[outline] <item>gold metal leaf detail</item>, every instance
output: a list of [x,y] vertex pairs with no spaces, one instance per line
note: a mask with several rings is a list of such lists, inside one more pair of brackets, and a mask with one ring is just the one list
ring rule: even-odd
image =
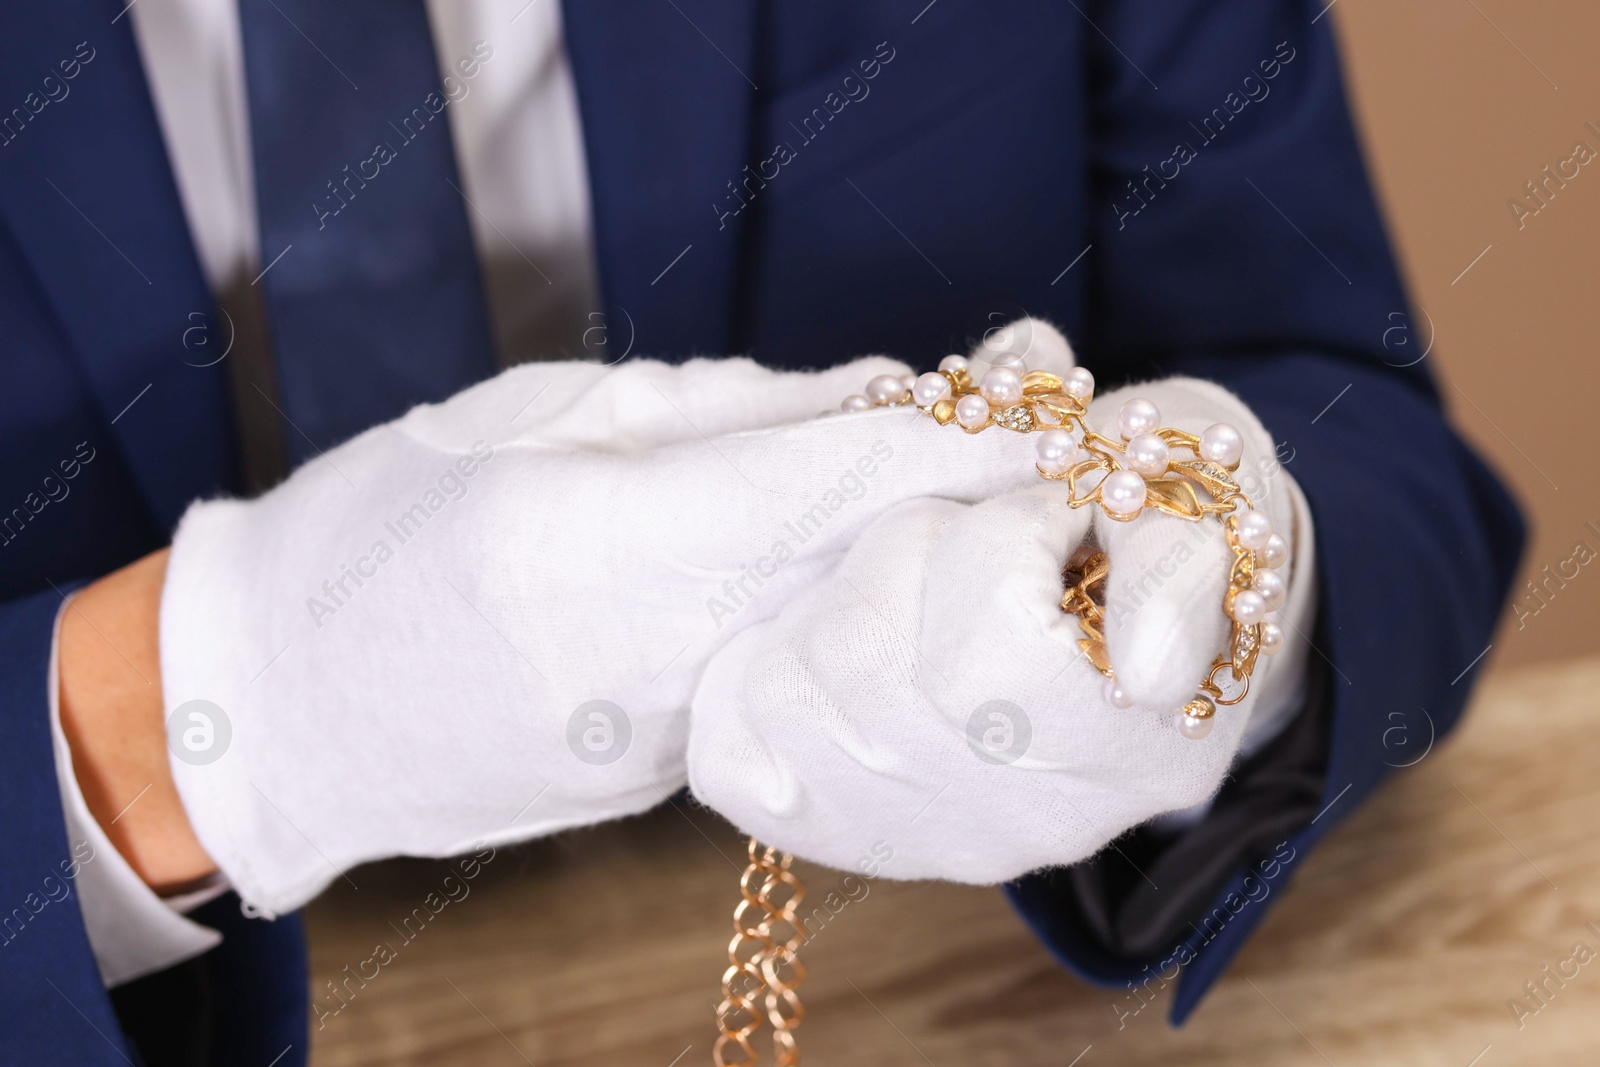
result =
[[[1072,419],[1076,418],[1080,419],[1086,414],[1086,410],[1080,401],[1073,397],[1060,393],[1052,393],[1032,397],[1039,406],[1054,416],[1058,423],[1065,425]],[[1025,395],[1032,395],[1025,389]]]
[[1105,645],[1101,642],[1085,638],[1079,640],[1078,645],[1091,664],[1103,675],[1110,677],[1112,673],[1112,668]]
[[1217,500],[1221,501],[1240,493],[1240,488],[1236,480],[1221,467],[1204,460],[1184,460],[1171,463],[1174,471],[1198,483]]
[[1027,372],[1021,379],[1025,394],[1047,394],[1060,393],[1064,387],[1064,383],[1060,377],[1050,372],[1039,370]]
[[1192,484],[1181,479],[1162,478],[1146,481],[1147,505],[1153,506],[1166,513],[1193,521],[1199,520],[1203,515],[1199,498]]
[[1235,556],[1230,575],[1230,585],[1239,588],[1249,588],[1253,582],[1255,567],[1254,553],[1247,549],[1235,548]]

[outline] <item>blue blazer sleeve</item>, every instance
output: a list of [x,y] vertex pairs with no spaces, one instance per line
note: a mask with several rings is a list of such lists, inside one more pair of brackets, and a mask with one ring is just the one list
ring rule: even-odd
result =
[[7,742],[0,750],[0,986],[0,1059],[9,1064],[69,1064],[91,1067],[192,1061],[179,1050],[198,1054],[199,1062],[304,1064],[308,1051],[305,941],[298,913],[270,922],[246,919],[231,892],[202,908],[192,917],[223,932],[224,943],[197,960],[117,989],[115,1002],[103,985],[83,924],[75,879],[84,866],[100,860],[88,841],[69,841],[59,799],[48,714],[48,664],[60,595],[51,590],[0,606],[0,730]]
[[[0,149],[0,489],[0,878],[0,1059],[6,1063],[111,1065],[172,1062],[151,1036],[200,1036],[213,1063],[304,1063],[307,1016],[303,935],[296,915],[270,923],[248,920],[219,900],[195,918],[226,931],[224,944],[188,968],[200,975],[186,987],[174,970],[119,988],[117,1002],[104,989],[84,930],[74,877],[83,864],[96,862],[86,843],[68,842],[57,787],[48,716],[48,671],[53,624],[64,591],[160,547],[187,501],[237,485],[225,368],[196,338],[223,336],[208,320],[212,306],[186,228],[130,28],[116,0],[67,0],[40,9],[0,8],[0,96],[28,105],[25,125],[12,113]],[[166,995],[138,999],[139,991],[166,981]],[[39,80],[48,74],[57,98],[47,103]],[[202,1018],[185,1030],[183,1013],[197,1010]]]
[[61,597],[50,591],[0,606],[0,727],[7,742],[0,750],[0,843],[5,848],[0,868],[0,1032],[4,1032],[5,1060],[21,1064],[69,1063],[109,1067],[128,1063],[132,1055],[102,984],[83,926],[74,880],[82,864],[95,862],[93,846],[68,841],[57,787],[47,705],[47,671],[54,621]]
[[1091,366],[1120,365],[1134,378],[1186,374],[1217,380],[1242,396],[1273,434],[1315,517],[1321,594],[1317,638],[1330,722],[1320,816],[1289,837],[1267,865],[1241,866],[1190,938],[1151,960],[1118,959],[1096,948],[1048,875],[1011,886],[1013,899],[1045,943],[1079,973],[1115,988],[1151,980],[1177,985],[1172,1019],[1184,1020],[1277,898],[1252,889],[1268,877],[1274,894],[1318,841],[1408,758],[1395,750],[1395,724],[1444,733],[1457,721],[1508,590],[1524,539],[1516,508],[1500,484],[1449,427],[1422,354],[1428,339],[1409,336],[1411,314],[1364,170],[1346,103],[1332,34],[1321,4],[1299,0],[1188,0],[1160,5],[1108,2],[1083,5],[1098,30],[1090,41],[1093,255],[1085,357]]

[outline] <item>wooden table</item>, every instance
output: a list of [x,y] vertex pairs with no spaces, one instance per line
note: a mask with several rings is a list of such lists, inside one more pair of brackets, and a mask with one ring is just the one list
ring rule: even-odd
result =
[[[1263,926],[1183,1030],[1165,1022],[1166,996],[1118,1029],[1115,994],[1083,985],[1059,969],[1032,939],[997,890],[877,881],[866,898],[850,904],[806,948],[808,1019],[800,1031],[803,1060],[811,1065],[1203,1065],[1232,1064],[1480,1067],[1600,1061],[1600,955],[1583,967],[1519,1027],[1507,1002],[1536,1006],[1522,987],[1571,957],[1579,940],[1600,953],[1600,870],[1594,827],[1600,810],[1600,657],[1489,677],[1463,729],[1390,784],[1312,856]],[[727,824],[704,810],[663,808],[645,817],[501,853],[406,941],[395,930],[449,874],[448,866],[408,861],[356,871],[357,891],[340,882],[309,909],[314,999],[338,1006],[326,983],[361,968],[376,977],[363,986],[348,980],[345,1007],[314,1025],[314,1064],[701,1066],[709,1062],[713,1014],[743,843]],[[799,864],[817,895],[838,886],[840,874]],[[381,968],[367,962],[379,941],[398,947]]]

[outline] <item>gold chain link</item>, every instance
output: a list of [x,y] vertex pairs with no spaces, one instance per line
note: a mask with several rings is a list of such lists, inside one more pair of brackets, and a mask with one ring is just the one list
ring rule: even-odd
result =
[[720,1034],[712,1054],[714,1067],[755,1067],[760,1058],[751,1040],[764,1021],[772,1026],[775,1063],[780,1067],[797,1067],[799,1060],[794,1031],[804,1018],[804,1008],[796,990],[805,978],[805,970],[796,955],[806,936],[796,917],[805,892],[803,884],[791,870],[792,856],[761,845],[753,837],[748,843],[749,863],[740,880],[741,899],[733,912],[734,935],[728,947],[729,965],[722,975],[722,1000],[715,1013]]

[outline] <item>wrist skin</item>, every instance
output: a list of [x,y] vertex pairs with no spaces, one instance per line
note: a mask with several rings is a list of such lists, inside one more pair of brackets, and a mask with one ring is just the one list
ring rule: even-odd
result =
[[194,833],[177,791],[168,760],[159,660],[159,611],[168,553],[165,548],[112,573],[73,595],[63,613],[58,638],[59,709],[62,727],[72,755],[74,773],[90,812],[135,873],[160,896],[181,892],[213,875],[217,869]]

